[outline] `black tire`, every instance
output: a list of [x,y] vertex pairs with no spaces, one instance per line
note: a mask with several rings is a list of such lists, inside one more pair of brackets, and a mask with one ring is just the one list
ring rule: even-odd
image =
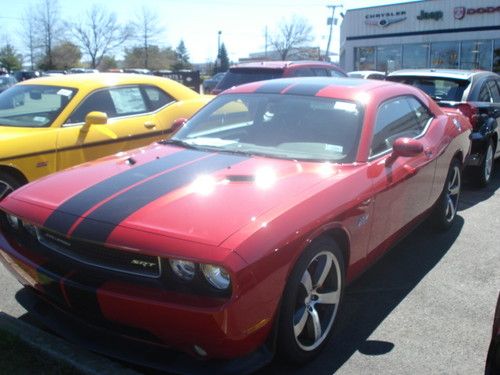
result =
[[459,198],[462,184],[462,166],[459,160],[455,158],[452,160],[442,192],[434,208],[431,219],[433,225],[436,230],[444,231],[450,228],[455,220],[459,202]]
[[2,199],[16,189],[23,185],[23,183],[18,179],[7,173],[4,173],[0,172],[0,200]]
[[485,150],[484,157],[482,162],[479,166],[474,168],[472,175],[475,185],[479,187],[486,187],[491,180],[494,164],[494,154],[495,152],[492,139],[489,139]]
[[328,237],[319,237],[304,252],[296,263],[287,283],[282,300],[278,325],[278,353],[284,360],[298,364],[302,364],[310,360],[319,353],[331,335],[342,297],[344,287],[345,271],[343,255],[335,241]]

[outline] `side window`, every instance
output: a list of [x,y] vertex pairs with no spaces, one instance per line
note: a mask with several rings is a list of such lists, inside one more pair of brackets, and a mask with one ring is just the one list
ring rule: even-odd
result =
[[495,103],[500,103],[500,89],[499,84],[500,86],[500,81],[491,80],[487,82],[487,84],[489,89],[492,97],[492,102]]
[[161,90],[155,87],[151,86],[147,86],[143,88],[145,95],[147,102],[148,100],[148,105],[149,111],[154,111],[170,103],[175,101],[175,99],[171,97]]
[[[392,149],[392,145],[395,140],[400,137],[417,137],[422,131],[422,126],[417,119],[415,110],[411,105],[407,97],[401,97],[389,100],[381,105],[378,110],[371,147],[370,156],[380,154]],[[424,114],[420,116],[426,116]]]
[[490,92],[488,88],[487,83],[484,83],[479,93],[478,101],[483,102],[492,102],[492,100]]
[[312,68],[313,71],[316,76],[330,76],[329,72],[326,69],[322,68]]
[[418,128],[419,133],[417,135],[424,131],[429,121],[433,116],[429,109],[426,107],[419,101],[415,98],[409,96],[407,99],[410,106],[414,112],[417,120]]
[[298,68],[300,69],[295,69],[292,74],[292,76],[297,77],[310,77],[315,75],[313,71],[309,68]]
[[108,89],[97,91],[91,94],[86,98],[84,100],[71,115],[66,122],[72,124],[81,123],[85,121],[85,118],[88,113],[93,111],[97,111],[106,113],[109,118],[116,116],[116,110]]
[[329,71],[328,69],[329,76],[336,77],[344,77],[346,76],[342,73],[336,70],[332,69],[330,69]]
[[109,91],[116,110],[116,116],[121,116],[137,114],[148,112],[148,108],[147,107],[143,96],[139,87],[135,87],[122,87],[110,89]]

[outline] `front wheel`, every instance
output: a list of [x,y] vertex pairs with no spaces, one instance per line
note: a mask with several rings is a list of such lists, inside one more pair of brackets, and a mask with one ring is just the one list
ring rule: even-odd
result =
[[18,179],[14,177],[9,174],[4,173],[0,173],[0,200],[2,199],[16,189],[19,188],[22,184]]
[[278,351],[286,360],[297,363],[305,363],[314,357],[322,348],[330,335],[339,307],[344,286],[344,261],[342,253],[334,240],[327,237],[323,237],[314,241],[301,256],[296,264],[288,281],[283,297],[280,314],[278,332]]
[[458,208],[460,194],[462,181],[461,168],[461,164],[458,159],[453,159],[449,169],[443,190],[434,208],[434,211],[432,215],[432,221],[435,228],[439,230],[445,230],[452,226],[455,219]]

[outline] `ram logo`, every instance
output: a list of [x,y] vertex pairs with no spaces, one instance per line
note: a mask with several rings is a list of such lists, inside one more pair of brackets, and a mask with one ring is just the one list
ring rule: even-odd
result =
[[156,263],[152,262],[148,262],[143,260],[137,259],[133,259],[130,263],[133,265],[142,266],[140,267],[147,268],[151,268],[156,266]]

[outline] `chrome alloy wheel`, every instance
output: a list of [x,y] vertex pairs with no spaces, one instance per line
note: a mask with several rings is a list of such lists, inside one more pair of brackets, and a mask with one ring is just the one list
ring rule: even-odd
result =
[[299,347],[305,351],[311,351],[318,347],[324,340],[330,331],[337,312],[341,295],[342,285],[342,278],[339,263],[336,257],[330,251],[322,251],[315,255],[308,265],[302,276],[295,304],[293,319],[294,336]]
[[457,211],[460,192],[461,186],[461,174],[459,165],[453,165],[452,169],[447,182],[446,198],[446,202],[445,218],[447,222],[453,221]]
[[491,144],[491,142],[488,146],[485,157],[484,165],[483,174],[484,181],[488,182],[490,179],[493,167],[493,148]]

